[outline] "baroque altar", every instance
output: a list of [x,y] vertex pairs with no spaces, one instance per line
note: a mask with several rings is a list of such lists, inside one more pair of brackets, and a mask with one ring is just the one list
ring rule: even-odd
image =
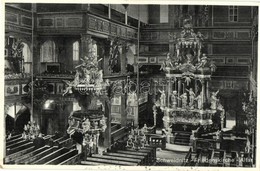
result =
[[165,72],[165,76],[167,81],[167,85],[164,89],[160,90],[159,89],[160,95],[156,102],[156,106],[162,110],[164,114],[163,118],[164,126],[168,133],[169,134],[176,131],[187,131],[191,132],[202,126],[214,125],[212,118],[219,111],[223,111],[223,106],[220,104],[218,96],[219,91],[211,92],[209,85],[211,78],[211,74],[215,71],[216,67],[209,57],[202,51],[204,36],[199,32],[195,33],[192,26],[191,18],[186,18],[183,23],[183,27],[179,37],[173,35],[174,50],[174,54],[168,53],[166,59],[160,68]]

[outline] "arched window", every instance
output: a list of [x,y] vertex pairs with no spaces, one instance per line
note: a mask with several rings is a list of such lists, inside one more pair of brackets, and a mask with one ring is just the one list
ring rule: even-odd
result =
[[58,61],[55,49],[55,45],[54,41],[47,40],[49,41],[44,42],[42,46],[41,47],[40,54],[41,58],[41,62],[58,62]]
[[24,72],[26,73],[30,73],[32,72],[31,68],[32,64],[32,54],[30,49],[27,43],[23,43],[24,47],[23,48],[22,54],[23,54],[24,61],[23,66],[24,64],[23,68],[24,66]]
[[75,41],[73,44],[73,62],[78,62],[79,60],[79,41]]

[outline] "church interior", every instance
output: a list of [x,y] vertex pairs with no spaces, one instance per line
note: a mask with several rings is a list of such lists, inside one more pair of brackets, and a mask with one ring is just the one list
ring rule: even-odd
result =
[[189,5],[163,4],[82,4],[14,3],[5,3],[4,113],[5,119],[4,154],[3,163],[7,165],[80,165],[169,166],[238,167],[256,167],[256,136],[258,28],[258,6]]

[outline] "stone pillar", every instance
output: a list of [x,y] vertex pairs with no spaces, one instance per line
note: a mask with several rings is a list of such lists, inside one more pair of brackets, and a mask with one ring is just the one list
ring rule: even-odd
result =
[[121,57],[120,55],[121,61],[121,74],[126,74],[127,70],[126,72],[127,58],[126,60],[127,56],[127,54],[128,48],[127,50],[127,45],[128,44],[124,43],[121,48],[122,50]]
[[106,119],[107,117],[106,123],[107,121],[107,127],[103,135],[104,135],[104,146],[105,148],[109,148],[110,150],[111,142],[111,118],[112,120],[111,115],[111,107],[106,100],[104,100],[105,114]]

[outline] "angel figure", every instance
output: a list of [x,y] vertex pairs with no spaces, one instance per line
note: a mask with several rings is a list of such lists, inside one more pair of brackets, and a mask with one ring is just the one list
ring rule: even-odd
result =
[[197,67],[198,68],[204,68],[208,61],[208,59],[206,55],[207,54],[202,54],[202,59],[201,57],[200,62]]
[[170,53],[167,53],[167,55],[166,59],[162,64],[160,70],[162,69],[169,68],[173,68],[172,60],[170,56]]
[[74,84],[73,80],[71,83],[71,81],[63,80],[68,86],[67,86],[62,95],[63,96],[67,94],[68,93],[72,93],[72,87]]
[[161,91],[160,89],[159,91],[161,94],[160,99],[160,103],[161,107],[165,107],[166,103],[166,98],[165,91],[163,90]]
[[101,86],[101,84],[103,81],[103,70],[99,70],[101,71],[98,71],[98,76],[96,80],[95,79],[95,83],[97,86]]
[[217,94],[219,93],[219,89],[217,92],[212,92],[211,99],[211,107],[209,107],[213,110],[216,110],[217,106],[217,102],[220,100],[217,98]]

